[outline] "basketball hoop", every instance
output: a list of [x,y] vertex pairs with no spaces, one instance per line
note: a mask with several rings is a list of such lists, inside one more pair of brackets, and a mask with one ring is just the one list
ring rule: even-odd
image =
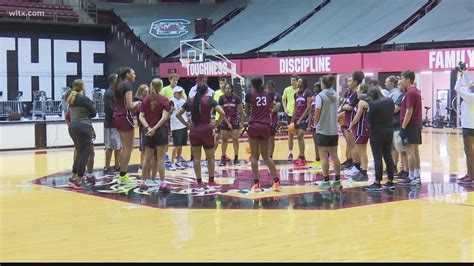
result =
[[191,64],[193,60],[192,58],[191,58],[180,58],[181,65],[184,67],[188,67],[190,63]]

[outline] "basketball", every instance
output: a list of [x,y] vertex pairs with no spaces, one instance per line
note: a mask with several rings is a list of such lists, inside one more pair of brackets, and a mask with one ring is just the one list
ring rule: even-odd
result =
[[291,135],[296,135],[297,133],[297,129],[296,131],[295,125],[294,123],[290,123],[288,126],[288,133]]

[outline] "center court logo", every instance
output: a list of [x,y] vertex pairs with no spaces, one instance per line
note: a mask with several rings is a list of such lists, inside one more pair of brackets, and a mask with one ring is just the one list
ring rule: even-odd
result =
[[157,38],[174,38],[182,36],[188,33],[187,25],[191,24],[188,20],[182,19],[161,19],[152,23],[150,29],[149,33],[153,36]]

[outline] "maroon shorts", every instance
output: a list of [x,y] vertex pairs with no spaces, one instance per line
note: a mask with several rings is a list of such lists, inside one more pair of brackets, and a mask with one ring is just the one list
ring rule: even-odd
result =
[[369,136],[356,136],[355,143],[356,144],[367,144],[369,139]]
[[190,129],[189,139],[190,139],[191,146],[196,147],[201,146],[205,149],[209,149],[214,148],[214,143],[215,145],[214,139],[213,130],[211,126],[209,125],[200,125],[196,127],[193,124]]
[[113,117],[112,121],[115,128],[116,128],[121,132],[126,132],[134,129],[134,126],[127,120],[126,116],[115,116],[117,117]]
[[260,139],[269,139],[271,135],[270,129],[270,125],[266,124],[258,123],[250,123],[248,129],[248,134],[249,138]]

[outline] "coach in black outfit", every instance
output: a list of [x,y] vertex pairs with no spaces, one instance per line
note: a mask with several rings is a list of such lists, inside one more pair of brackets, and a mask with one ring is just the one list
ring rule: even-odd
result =
[[392,127],[393,114],[395,107],[394,103],[391,98],[384,97],[379,88],[370,88],[367,94],[367,99],[369,102],[368,117],[367,119],[371,126],[370,144],[374,159],[376,181],[371,185],[365,188],[367,191],[377,191],[382,190],[381,182],[383,173],[382,155],[386,165],[389,181],[383,185],[386,189],[394,189],[393,179],[394,177],[394,164],[391,152],[393,136],[393,125]]
[[69,106],[71,121],[68,128],[69,134],[73,141],[77,154],[73,164],[72,175],[70,181],[74,183],[76,186],[80,186],[90,154],[93,148],[93,144],[92,140],[93,136],[92,118],[96,116],[96,111],[91,100],[85,95],[85,88],[83,80],[78,79],[73,82],[72,90],[67,97],[67,101]]

